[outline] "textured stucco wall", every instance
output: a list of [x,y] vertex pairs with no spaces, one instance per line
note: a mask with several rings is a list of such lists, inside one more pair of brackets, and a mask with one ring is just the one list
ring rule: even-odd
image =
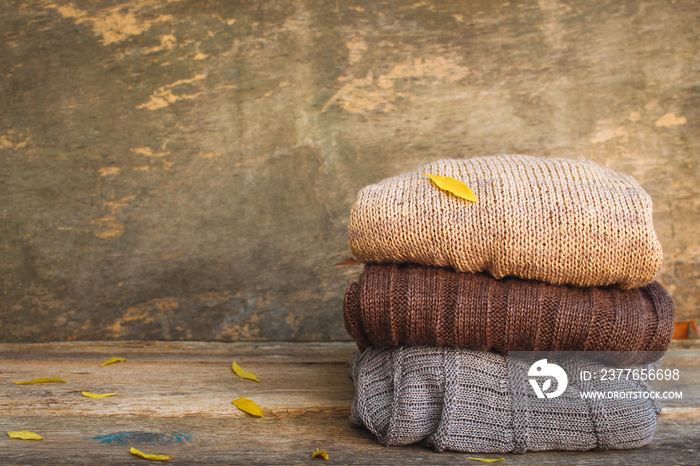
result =
[[700,139],[699,4],[695,1],[608,0],[568,1],[281,1],[56,1],[2,2],[0,16],[0,340],[132,339],[311,340],[346,339],[340,311],[344,289],[360,268],[348,263],[346,222],[355,193],[364,185],[437,159],[508,152],[590,159],[635,177],[653,197],[655,225],[666,255],[659,279],[673,295],[680,319],[699,318],[700,248],[698,240]]

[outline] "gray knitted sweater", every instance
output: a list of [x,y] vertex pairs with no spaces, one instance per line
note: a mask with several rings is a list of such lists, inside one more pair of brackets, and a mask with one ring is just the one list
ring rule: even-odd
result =
[[[567,390],[560,397],[538,399],[527,380],[529,365],[521,361],[508,363],[507,356],[494,353],[447,347],[406,346],[390,348],[369,347],[355,358],[351,368],[357,394],[352,406],[351,423],[356,426],[364,426],[376,435],[381,443],[387,445],[404,445],[420,442],[439,451],[450,450],[478,453],[495,453],[552,450],[568,450],[572,451],[626,449],[640,447],[651,441],[661,409],[659,403],[648,399],[582,399],[579,392],[600,389],[600,381],[583,382],[577,377],[570,377]],[[650,390],[645,382],[621,379],[605,389],[644,391]],[[590,360],[582,360],[563,367],[567,374],[578,374],[584,369],[596,372],[602,367]]]

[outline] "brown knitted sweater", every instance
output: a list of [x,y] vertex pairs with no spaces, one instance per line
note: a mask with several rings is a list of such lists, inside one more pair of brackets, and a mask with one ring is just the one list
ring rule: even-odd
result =
[[461,272],[443,268],[410,264],[400,265],[370,265],[365,266],[358,283],[351,283],[346,293],[344,304],[345,328],[360,347],[410,345],[453,346],[485,351],[492,349],[502,353],[510,351],[665,351],[670,343],[674,317],[674,305],[668,294],[657,281],[644,287],[628,290],[614,288],[558,286],[515,278],[495,279],[487,275]]

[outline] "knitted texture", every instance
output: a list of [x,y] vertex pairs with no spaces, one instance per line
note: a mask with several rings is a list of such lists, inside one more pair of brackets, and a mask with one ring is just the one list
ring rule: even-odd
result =
[[[598,381],[583,381],[570,376],[567,390],[560,397],[537,399],[528,383],[526,363],[511,361],[511,371],[508,370],[507,356],[464,349],[428,347],[368,348],[355,360],[352,369],[356,392],[351,414],[351,423],[356,426],[366,426],[384,445],[405,445],[421,442],[439,451],[450,450],[478,453],[496,453],[553,450],[581,451],[594,449],[603,450],[636,448],[647,444],[652,438],[661,408],[659,402],[646,399],[582,399],[579,392],[597,389]],[[647,382],[624,380],[612,382],[614,390],[649,391]],[[569,374],[578,374],[581,370],[598,371],[601,366],[585,360],[561,367]],[[508,378],[509,373],[519,376]]]
[[[662,259],[662,251],[653,228],[651,198],[632,177],[618,173],[589,161],[541,158],[519,155],[503,155],[459,160],[443,160],[366,187],[360,191],[352,209],[349,224],[349,243],[355,258],[366,263],[414,263],[454,268],[466,272],[488,272],[496,278],[515,276],[557,285],[596,286],[618,285],[623,288],[641,287],[651,282],[658,273]],[[473,203],[438,189],[424,173],[446,176],[461,180],[474,191],[479,201]]]
[[669,295],[657,281],[643,287],[625,291],[618,288],[556,286],[540,282],[509,278],[497,280],[485,274],[465,273],[443,268],[418,265],[369,265],[365,266],[358,283],[349,284],[344,301],[345,328],[360,347],[409,345],[454,346],[486,351],[492,349],[502,353],[510,351],[638,351],[663,352],[668,348],[673,331],[674,305]]

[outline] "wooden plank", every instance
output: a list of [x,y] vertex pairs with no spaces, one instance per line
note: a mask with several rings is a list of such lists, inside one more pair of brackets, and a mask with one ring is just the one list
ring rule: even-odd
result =
[[[149,452],[175,455],[167,464],[311,464],[311,454],[317,447],[326,450],[330,456],[329,464],[367,465],[442,465],[471,464],[465,453],[437,453],[417,445],[406,447],[383,447],[366,431],[349,427],[345,413],[341,412],[331,416],[309,413],[299,416],[259,419],[236,418],[218,419],[199,417],[181,419],[173,418],[118,418],[114,419],[73,417],[46,418],[34,425],[47,439],[42,442],[21,442],[3,438],[0,442],[0,464],[144,464],[142,460],[132,457],[128,452],[130,446]],[[697,443],[700,433],[697,423],[689,421],[671,422],[662,419],[655,438],[650,445],[636,450],[603,452],[544,452],[521,455],[496,455],[480,454],[472,456],[491,458],[505,457],[505,464],[585,464],[594,465],[627,464],[696,464],[698,456]],[[12,417],[4,419],[3,423],[29,425],[38,418]]]
[[[458,453],[436,453],[420,446],[383,448],[367,430],[352,428],[347,421],[354,390],[347,371],[347,358],[356,350],[353,343],[272,343],[268,344],[164,342],[79,342],[47,344],[0,344],[0,423],[5,430],[36,430],[46,438],[40,442],[19,441],[0,436],[0,464],[146,464],[128,453],[131,445],[145,452],[174,454],[168,464],[308,464],[316,447],[327,450],[331,458],[328,464],[442,465],[467,463],[466,455]],[[662,414],[654,440],[644,448],[628,451],[571,453],[567,452],[546,452],[521,455],[474,455],[481,457],[505,457],[505,464],[694,464],[700,454],[700,399],[691,396],[677,401]],[[700,346],[675,344],[664,360],[664,365],[678,365],[697,376],[700,365]],[[252,399],[262,406],[265,418],[255,418],[239,411],[230,402],[241,395]],[[65,384],[14,385],[10,382],[41,376],[60,376],[69,381]],[[262,383],[242,379],[232,374],[230,365],[233,360],[256,372]],[[118,396],[97,400],[81,397],[80,390],[102,392],[119,390]],[[111,356],[124,356],[128,361],[99,368],[101,362]],[[700,380],[687,380],[687,387],[700,386]]]

